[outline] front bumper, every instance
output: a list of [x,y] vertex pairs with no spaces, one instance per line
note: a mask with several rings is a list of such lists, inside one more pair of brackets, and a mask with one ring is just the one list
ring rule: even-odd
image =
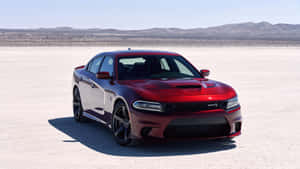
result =
[[166,115],[160,115],[164,113],[150,113],[140,112],[134,109],[130,109],[130,116],[132,124],[131,129],[131,137],[135,139],[157,138],[162,139],[166,139],[199,138],[203,139],[218,138],[233,137],[237,136],[241,134],[241,129],[242,121],[240,107],[239,107],[230,111],[226,111],[222,109],[208,110],[199,112],[187,113],[177,113]]

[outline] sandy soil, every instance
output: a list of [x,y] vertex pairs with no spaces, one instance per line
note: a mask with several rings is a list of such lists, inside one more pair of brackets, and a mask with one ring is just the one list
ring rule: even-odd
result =
[[300,94],[300,48],[262,48],[236,48],[232,47],[212,48],[163,47],[158,49],[176,51],[185,56],[199,68],[207,68],[211,70],[211,79],[216,79],[232,85],[238,92],[242,108],[244,123],[242,136],[236,138],[235,142],[229,143],[210,141],[199,141],[177,142],[147,144],[136,147],[120,147],[115,143],[109,130],[95,123],[77,124],[72,120],[71,99],[71,77],[73,67],[86,63],[90,57],[99,52],[103,51],[124,49],[124,47],[116,47],[112,48],[104,47],[44,47],[29,47],[11,48],[1,47],[0,52],[0,97],[0,165],[0,169],[63,168],[93,168],[118,169],[122,168],[153,169],[197,169],[201,168],[256,169],[270,168],[275,169],[293,169],[300,168],[300,106],[299,102]]

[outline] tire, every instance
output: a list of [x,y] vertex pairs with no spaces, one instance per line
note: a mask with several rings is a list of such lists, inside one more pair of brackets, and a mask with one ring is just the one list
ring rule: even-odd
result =
[[136,141],[130,138],[131,131],[131,127],[129,115],[128,111],[124,102],[120,101],[119,102],[118,101],[114,107],[114,108],[112,120],[112,130],[114,137],[115,141],[120,145],[125,146],[132,145],[136,145]]
[[75,88],[73,92],[73,117],[76,122],[82,122],[86,120],[86,118],[81,114],[83,114],[83,110],[81,102],[80,93],[78,88]]

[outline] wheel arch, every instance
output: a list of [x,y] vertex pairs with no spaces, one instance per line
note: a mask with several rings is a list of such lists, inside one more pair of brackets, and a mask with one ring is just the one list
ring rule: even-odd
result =
[[127,100],[123,97],[122,96],[117,96],[115,99],[114,103],[113,101],[113,110],[115,106],[119,101],[120,103],[120,101],[125,103],[126,106],[128,111],[130,110],[129,107]]
[[123,101],[121,102],[125,103],[125,105],[129,114],[129,118],[131,119],[131,114],[130,107],[128,102],[125,98],[121,96],[117,96],[114,101],[113,104],[113,112],[115,107],[115,106],[119,101]]

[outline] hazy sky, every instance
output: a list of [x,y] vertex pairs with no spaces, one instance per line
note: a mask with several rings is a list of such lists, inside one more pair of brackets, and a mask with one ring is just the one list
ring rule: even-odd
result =
[[81,28],[107,28],[130,29],[136,29],[156,27],[175,27],[186,28],[205,27],[231,23],[246,22],[251,21],[255,22],[266,21],[273,23],[300,23],[300,0],[208,0],[204,1],[200,0],[150,0],[146,1],[140,0],[0,0],[0,28],[31,28],[48,27],[69,26]]

